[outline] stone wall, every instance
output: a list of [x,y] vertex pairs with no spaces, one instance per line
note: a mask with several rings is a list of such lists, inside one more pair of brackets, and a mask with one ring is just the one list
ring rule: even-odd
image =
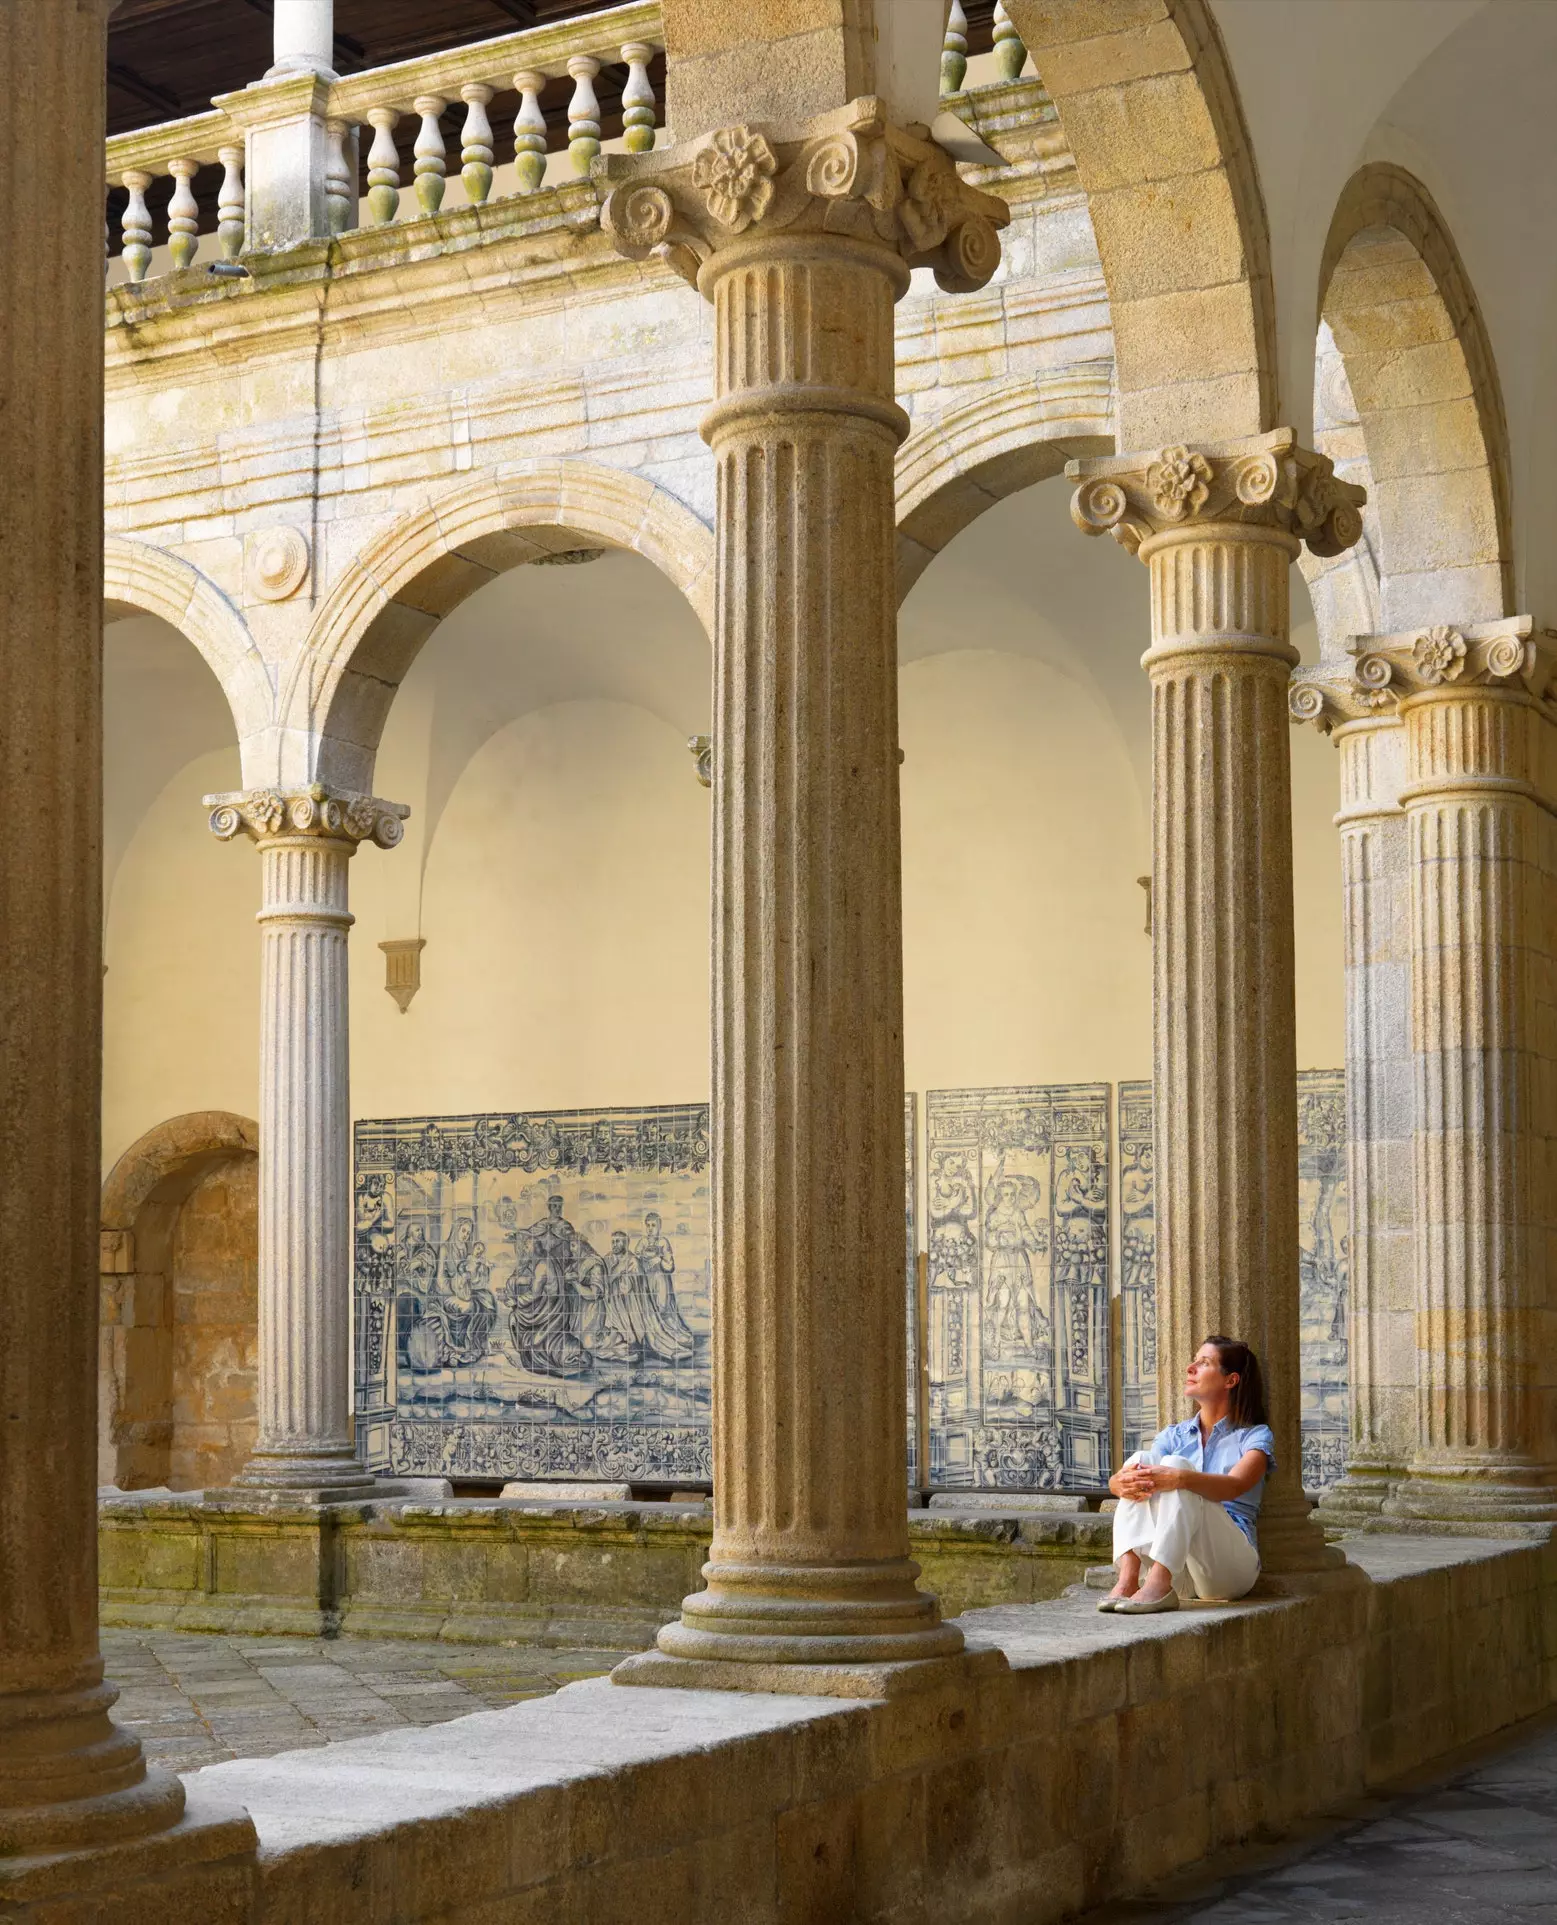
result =
[[243,1155],[220,1164],[204,1174],[179,1211],[173,1239],[172,1300],[172,1428],[168,1483],[172,1489],[204,1489],[229,1483],[245,1462],[255,1435],[255,1392],[257,1361],[257,1158]]
[[747,1925],[856,1920],[1037,1925],[1133,1892],[1224,1845],[1284,1829],[1548,1705],[1557,1691],[1557,1550],[1542,1547],[1400,1538],[1359,1543],[1356,1570],[1319,1592],[1137,1621],[1098,1616],[1087,1598],[976,1613],[963,1620],[974,1654],[919,1690],[864,1703],[739,1693],[625,1689],[598,1679],[510,1709],[278,1758],[231,1761],[191,1775],[190,1809],[237,1799],[252,1813],[260,1837],[261,1919],[286,1925],[628,1919],[639,1925],[729,1916]]
[[[659,1627],[677,1616],[683,1596],[700,1588],[712,1527],[708,1508],[660,1503],[577,1506],[506,1501],[394,1502],[258,1511],[151,1494],[109,1496],[100,1505],[99,1558],[103,1623],[253,1633],[440,1637],[463,1642],[514,1641],[626,1649],[648,1647]],[[1106,1556],[1110,1519],[1097,1516],[919,1514],[910,1519],[911,1544],[929,1586],[954,1610],[1052,1598]]]

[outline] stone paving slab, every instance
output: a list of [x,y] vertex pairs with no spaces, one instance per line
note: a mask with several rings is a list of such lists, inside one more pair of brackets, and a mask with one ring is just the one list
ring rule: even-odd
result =
[[256,1758],[407,1727],[425,1726],[549,1694],[564,1684],[607,1672],[626,1652],[518,1646],[447,1647],[434,1643],[341,1637],[329,1640],[230,1636],[104,1628],[101,1635],[108,1680],[121,1690],[115,1716],[141,1739],[148,1760],[180,1772],[236,1758]]
[[1337,1821],[1323,1837],[1269,1849],[1256,1861],[1246,1852],[1218,1867],[1207,1863],[1176,1879],[1156,1895],[1112,1905],[1087,1915],[1078,1925],[1293,1925],[1293,1921],[1365,1920],[1374,1925],[1557,1925],[1557,1715],[1533,1720],[1447,1777],[1392,1798],[1372,1800],[1349,1821]]

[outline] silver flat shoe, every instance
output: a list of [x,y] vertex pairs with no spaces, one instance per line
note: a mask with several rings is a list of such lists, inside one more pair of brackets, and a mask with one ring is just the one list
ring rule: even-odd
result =
[[1110,1595],[1105,1597],[1097,1604],[1096,1609],[1101,1613],[1113,1613],[1129,1600],[1114,1597]]
[[1170,1588],[1162,1597],[1153,1599],[1145,1599],[1139,1593],[1128,1599],[1114,1601],[1114,1610],[1121,1615],[1142,1615],[1179,1610],[1180,1600],[1176,1591]]

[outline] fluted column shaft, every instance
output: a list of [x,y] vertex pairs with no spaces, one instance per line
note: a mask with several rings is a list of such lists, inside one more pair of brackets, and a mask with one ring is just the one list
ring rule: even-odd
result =
[[184,1802],[177,1779],[146,1771],[139,1743],[108,1718],[118,1692],[104,1683],[97,1628],[96,1482],[97,1260],[101,1035],[102,160],[106,4],[82,0],[15,0],[0,10],[0,91],[66,137],[0,143],[0,178],[7,215],[47,244],[7,248],[1,270],[0,411],[11,425],[4,476],[5,534],[0,543],[0,800],[6,831],[0,843],[0,1362],[0,1855],[91,1845],[173,1824]]
[[1323,1510],[1338,1519],[1377,1514],[1413,1456],[1416,1427],[1414,1294],[1408,827],[1398,796],[1403,783],[1405,734],[1397,718],[1391,715],[1351,719],[1333,730],[1340,758],[1341,807],[1336,818],[1341,840],[1346,988],[1346,1057],[1350,1218],[1348,1311],[1351,1433],[1346,1477],[1324,1495]]
[[348,1041],[348,862],[360,840],[370,837],[386,847],[399,840],[404,809],[362,797],[336,797],[320,788],[289,797],[263,791],[209,799],[212,831],[226,840],[246,831],[259,845],[262,866],[260,1079],[258,1428],[254,1452],[236,1482],[259,1490],[343,1495],[372,1486],[373,1478],[355,1459],[351,1432],[350,1113]]
[[1330,464],[1280,430],[1246,441],[1073,463],[1067,471],[1080,481],[1071,511],[1083,533],[1110,533],[1151,568],[1152,644],[1143,660],[1153,687],[1154,1120],[1160,1411],[1165,1422],[1184,1407],[1181,1372],[1207,1335],[1224,1334],[1250,1342],[1263,1362],[1277,1462],[1262,1499],[1258,1547],[1267,1573],[1320,1570],[1340,1562],[1311,1521],[1301,1482],[1294,951],[1288,681],[1296,656],[1290,638],[1288,571],[1304,540],[1317,553],[1335,555],[1359,537],[1361,490],[1335,479]]
[[901,1283],[902,984],[892,460],[907,423],[893,398],[893,305],[909,278],[896,253],[844,239],[770,236],[719,254],[700,279],[715,308],[716,398],[704,424],[718,471],[714,875],[714,1390],[715,1530],[707,1581],[661,1647],[685,1655],[802,1637],[807,1657],[887,1657],[961,1646],[914,1584],[903,1497],[905,1336]]
[[898,789],[894,455],[909,423],[896,402],[893,309],[920,261],[949,289],[983,285],[998,263],[999,205],[963,186],[941,151],[887,122],[875,97],[791,127],[729,127],[661,154],[605,164],[622,181],[604,203],[603,228],[626,255],[668,259],[714,306],[714,400],[701,425],[717,466],[713,902],[713,1425],[715,1526],[706,1586],[658,1636],[660,1654],[619,1667],[623,1681],[741,1684],[779,1672],[938,1657],[962,1650],[910,1560],[904,1495],[906,1334],[902,1284],[902,932]]
[[1299,543],[1279,529],[1212,524],[1165,532],[1141,544],[1151,569],[1153,641],[1145,660],[1153,688],[1154,1068],[1160,1412],[1181,1410],[1184,1366],[1208,1333],[1228,1333],[1252,1343],[1263,1361],[1278,1461],[1261,1505],[1261,1553],[1267,1569],[1306,1563],[1310,1529],[1301,1489],[1295,1022],[1288,675],[1296,656],[1289,639],[1288,575]]
[[1447,684],[1412,695],[1401,704],[1408,744],[1408,783],[1403,793],[1410,833],[1416,1222],[1418,1446],[1410,1477],[1390,1509],[1407,1516],[1546,1520],[1557,1515],[1557,1374],[1552,1342],[1549,1175],[1542,1170],[1552,1133],[1551,1062],[1542,1058],[1540,970],[1551,973],[1552,818],[1535,785],[1549,722],[1520,688]]

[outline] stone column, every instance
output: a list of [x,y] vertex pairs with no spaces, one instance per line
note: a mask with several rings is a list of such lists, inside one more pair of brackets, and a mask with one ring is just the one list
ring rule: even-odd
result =
[[1337,554],[1359,536],[1361,490],[1336,480],[1326,458],[1298,449],[1289,430],[1234,443],[1072,463],[1074,520],[1085,533],[1110,533],[1151,568],[1152,644],[1144,659],[1153,686],[1153,827],[1154,1073],[1160,1420],[1184,1411],[1182,1369],[1207,1334],[1228,1333],[1253,1343],[1265,1369],[1278,1462],[1262,1503],[1261,1564],[1272,1576],[1340,1563],[1312,1521],[1301,1489],[1295,1029],[1288,677],[1296,656],[1289,638],[1289,569],[1304,539],[1317,554]]
[[[335,166],[337,143],[327,118],[329,84],[334,81],[334,0],[273,0],[273,62],[261,81],[216,100],[245,131],[245,249],[278,249],[327,236],[331,231],[327,180]],[[356,185],[352,180],[351,205],[356,206]]]
[[715,398],[702,424],[718,470],[714,760],[714,1538],[704,1589],[660,1635],[658,1655],[631,1661],[617,1674],[630,1681],[850,1690],[847,1667],[953,1655],[963,1643],[915,1581],[904,1503],[906,1337],[902,1280],[902,1015],[893,456],[908,424],[894,397],[893,309],[915,263],[933,264],[943,287],[980,286],[997,266],[1002,206],[964,187],[940,150],[893,127],[870,99],[796,125],[727,128],[640,161],[609,164],[630,178],[605,201],[604,227],[630,258],[659,252],[714,304]]
[[1408,832],[1399,796],[1405,781],[1405,733],[1388,694],[1355,683],[1349,664],[1324,663],[1294,673],[1290,702],[1294,719],[1314,722],[1335,741],[1340,755],[1341,807],[1335,819],[1341,835],[1344,902],[1348,1183],[1350,1206],[1348,1333],[1350,1441],[1346,1476],[1321,1499],[1323,1521],[1345,1529],[1378,1518],[1414,1454],[1416,1430],[1416,1342],[1410,1016],[1410,930]]
[[1553,1250],[1557,1225],[1557,1033],[1557,723],[1549,699],[1557,650],[1526,618],[1370,638],[1359,645],[1358,676],[1397,700],[1408,752],[1402,798],[1409,831],[1417,1431],[1409,1475],[1385,1507],[1390,1516],[1475,1527],[1557,1521],[1557,1288]]
[[254,1491],[325,1498],[366,1492],[375,1482],[355,1457],[351,1429],[350,1107],[348,1061],[347,864],[359,843],[368,839],[387,849],[400,841],[405,807],[358,795],[337,795],[317,785],[293,794],[259,791],[207,797],[212,831],[224,841],[245,833],[259,846],[262,866],[262,959],[260,1069],[258,1433],[254,1453],[236,1482]]
[[3,264],[0,409],[12,424],[4,473],[5,537],[0,543],[0,814],[0,1313],[0,1910],[12,1895],[9,1855],[62,1851],[158,1831],[177,1822],[185,1800],[178,1779],[146,1768],[138,1741],[109,1720],[117,1692],[104,1682],[97,1627],[96,1462],[101,1016],[102,244],[105,0],[16,0],[0,9],[0,92],[63,137],[0,143],[0,179],[7,216],[40,244],[7,248]]
[[265,78],[273,78],[300,73],[318,74],[328,79],[334,79],[334,0],[274,0],[273,19],[273,62]]

